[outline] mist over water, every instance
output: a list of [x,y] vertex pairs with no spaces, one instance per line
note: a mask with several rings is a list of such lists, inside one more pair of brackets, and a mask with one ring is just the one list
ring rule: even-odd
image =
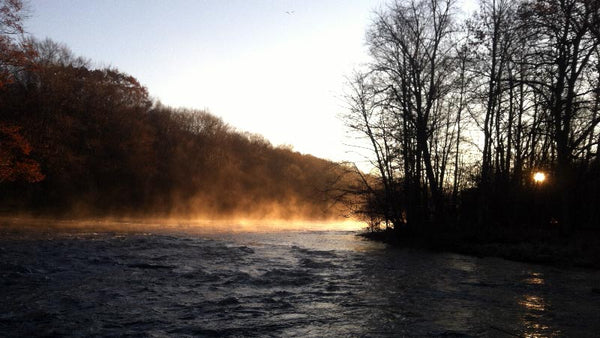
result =
[[597,271],[548,267],[496,259],[395,249],[356,237],[356,233],[332,224],[257,224],[244,229],[244,223],[193,222],[149,223],[144,227],[143,222],[65,221],[60,224],[31,223],[30,227],[15,226],[3,221],[0,230],[0,299],[4,300],[0,314],[0,332],[9,336],[53,335],[266,336],[330,336],[467,335],[502,336],[507,335],[584,336],[600,330],[597,315],[600,309],[600,276]]
[[349,219],[336,219],[328,221],[324,220],[317,221],[304,219],[297,217],[287,219],[267,218],[258,219],[250,217],[229,217],[210,219],[204,216],[189,216],[185,218],[178,217],[170,218],[148,218],[144,219],[136,218],[83,218],[77,217],[71,218],[55,219],[35,217],[25,215],[18,217],[0,217],[0,230],[6,233],[25,234],[33,236],[46,233],[65,232],[73,233],[86,232],[161,233],[185,233],[193,235],[250,232],[308,231],[357,231],[365,228],[364,223]]

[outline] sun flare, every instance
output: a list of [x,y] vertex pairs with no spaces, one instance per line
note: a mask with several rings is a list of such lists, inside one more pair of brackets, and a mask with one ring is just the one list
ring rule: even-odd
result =
[[535,172],[533,176],[533,178],[534,182],[539,184],[542,183],[546,180],[546,174],[543,172]]

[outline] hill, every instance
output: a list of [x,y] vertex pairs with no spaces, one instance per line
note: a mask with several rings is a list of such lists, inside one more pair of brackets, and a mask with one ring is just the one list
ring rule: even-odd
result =
[[331,206],[324,193],[343,171],[341,166],[333,162],[296,152],[288,147],[275,147],[261,136],[238,131],[207,111],[170,108],[149,97],[148,90],[133,77],[115,69],[91,67],[89,61],[74,56],[67,47],[49,40],[41,41],[31,39],[26,42],[32,51],[25,66],[10,68],[11,79],[0,91],[0,124],[5,173],[0,179],[0,207],[6,211],[33,211],[45,213],[60,213],[136,215],[201,215],[207,217],[229,217],[242,214],[246,217],[309,218],[339,217],[340,210]]

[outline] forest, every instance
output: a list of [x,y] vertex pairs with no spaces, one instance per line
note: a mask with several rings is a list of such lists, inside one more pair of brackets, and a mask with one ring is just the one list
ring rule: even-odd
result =
[[401,0],[392,2],[378,11],[366,33],[370,62],[350,76],[346,99],[349,108],[344,118],[348,127],[368,145],[369,152],[366,156],[375,169],[372,177],[363,176],[363,184],[338,190],[341,201],[346,196],[360,196],[364,203],[354,206],[355,214],[367,221],[372,229],[394,229],[397,234],[420,233],[429,235],[439,233],[466,238],[470,241],[514,241],[528,238],[534,241],[547,237],[564,238],[577,233],[597,238],[600,224],[600,154],[600,2],[593,0],[481,0],[475,15],[467,16],[460,12],[454,0]]
[[42,41],[26,36],[23,27],[23,2],[16,0],[0,1],[0,212],[12,214],[21,212],[45,215],[205,217],[209,219],[242,216],[246,218],[305,219],[339,218],[342,212],[322,195],[333,180],[337,180],[342,167],[338,164],[309,155],[300,154],[285,146],[275,147],[261,136],[238,131],[207,111],[171,108],[150,97],[147,89],[133,77],[116,69],[94,67],[92,61],[73,54],[67,46],[48,39]]
[[371,60],[349,75],[345,98],[348,106],[342,118],[365,154],[373,169],[367,173],[351,163],[337,163],[294,152],[290,147],[274,147],[261,136],[240,132],[206,111],[167,107],[149,95],[148,90],[133,77],[114,68],[94,67],[91,61],[73,54],[65,44],[25,36],[21,0],[7,0],[0,2],[0,208],[5,212],[147,215],[200,215],[209,218],[234,216],[284,218],[324,218],[350,215],[365,222],[372,231],[394,239],[420,239],[434,246],[438,243],[510,243],[551,241],[555,248],[574,237],[574,247],[595,247],[600,237],[600,67],[600,3],[594,0],[479,0],[479,8],[472,16],[461,12],[455,0],[396,0],[375,11],[364,40]]

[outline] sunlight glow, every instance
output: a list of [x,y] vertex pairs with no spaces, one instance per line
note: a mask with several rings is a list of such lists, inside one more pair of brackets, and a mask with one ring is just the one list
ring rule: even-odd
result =
[[15,217],[0,216],[0,230],[13,229],[20,229],[69,230],[89,232],[155,233],[185,232],[195,234],[249,233],[267,232],[332,231],[359,231],[364,229],[364,223],[350,219],[327,220],[277,219],[257,219],[245,218],[217,219],[213,217],[161,218],[132,218],[122,217],[88,218],[54,219],[27,216]]
[[533,176],[533,178],[534,182],[539,184],[543,183],[546,179],[546,174],[543,172],[535,172]]

